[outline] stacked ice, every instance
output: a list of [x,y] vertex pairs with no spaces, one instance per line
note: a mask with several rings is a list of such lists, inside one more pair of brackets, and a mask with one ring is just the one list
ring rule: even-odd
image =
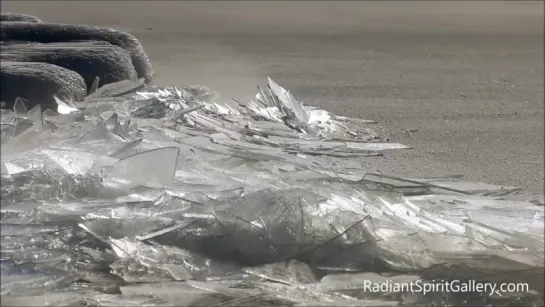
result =
[[[1,209],[2,305],[181,306],[385,306],[434,304],[453,305],[514,301],[518,304],[542,304],[544,265],[544,213],[543,200],[526,200],[512,196],[519,189],[472,183],[397,178],[343,169],[346,158],[377,155],[386,150],[409,148],[401,144],[385,142],[369,128],[371,121],[343,118],[301,103],[271,79],[251,102],[214,102],[214,96],[205,88],[153,88],[127,82],[104,86],[79,105],[59,100],[58,112],[36,108],[28,111],[21,99],[12,111],[3,111],[1,121],[2,202]],[[516,291],[454,293],[445,289],[424,295],[405,287],[410,284],[428,285],[444,281],[519,285]],[[371,285],[406,285],[373,292]]]

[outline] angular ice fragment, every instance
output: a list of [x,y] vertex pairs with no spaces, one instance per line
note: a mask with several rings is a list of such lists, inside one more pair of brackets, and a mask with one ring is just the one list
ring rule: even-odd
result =
[[143,284],[135,284],[123,286],[121,288],[121,294],[128,296],[136,296],[149,295],[165,301],[175,306],[186,307],[198,305],[197,302],[212,295],[212,292],[198,289],[190,286],[184,282],[159,282],[161,283]]
[[82,291],[80,292],[61,292],[45,293],[41,295],[29,296],[14,296],[2,297],[2,306],[30,306],[34,307],[43,306],[64,306],[68,307],[80,305],[86,293]]
[[90,88],[89,89],[88,94],[90,95],[96,92],[99,87],[100,79],[100,78],[98,75],[93,81],[93,82]]
[[103,123],[99,123],[95,125],[95,127],[91,130],[87,131],[84,135],[82,135],[79,141],[82,143],[91,141],[104,140],[108,138],[109,134],[105,127]]
[[57,104],[57,112],[60,114],[68,114],[73,113],[78,111],[78,109],[77,108],[62,100],[54,96],[54,98]]
[[93,93],[86,97],[85,100],[90,100],[99,98],[110,97],[117,97],[133,93],[145,87],[144,79],[138,79],[137,81],[129,80],[118,81],[118,82],[107,84],[99,88]]
[[127,143],[122,147],[112,152],[112,153],[108,155],[113,158],[121,159],[129,157],[133,152],[136,147],[141,144],[143,139],[138,139]]
[[235,286],[239,285],[235,282],[232,288],[229,283],[225,283],[213,281],[203,282],[190,280],[186,283],[196,289],[207,291],[214,294],[224,296],[227,304],[232,303],[236,303],[247,302],[247,300],[260,294],[262,294],[260,290],[254,289],[249,289],[242,287],[244,288],[238,288]]
[[114,252],[119,258],[123,258],[131,255],[134,254],[138,251],[138,246],[136,245],[140,242],[132,242],[128,240],[124,239],[118,239],[110,238],[111,245]]
[[148,240],[153,238],[157,236],[164,235],[164,234],[178,230],[188,226],[194,221],[191,220],[185,220],[187,221],[182,221],[172,226],[165,228],[161,230],[152,232],[144,235],[141,235],[135,236],[136,239],[141,240]]
[[383,151],[387,150],[404,149],[409,149],[412,147],[397,143],[362,143],[348,142],[346,145],[348,148],[361,150],[374,151]]
[[267,77],[269,86],[271,90],[281,102],[286,111],[290,111],[295,118],[291,118],[302,128],[306,127],[308,123],[309,117],[308,115],[301,105],[293,96],[290,92],[281,87],[272,80],[271,78]]
[[20,116],[25,116],[28,114],[28,110],[26,106],[27,100],[23,98],[17,97],[14,104],[13,109],[16,114]]
[[85,300],[86,306],[103,307],[112,307],[116,306],[133,307],[138,307],[145,306],[149,307],[156,306],[162,306],[167,305],[165,301],[154,297],[151,295],[125,295],[103,294],[98,294],[91,297],[86,297]]
[[95,162],[95,155],[85,152],[80,151],[76,151],[48,149],[41,152],[58,165],[68,174],[77,174],[82,175],[87,173],[93,166]]
[[308,112],[309,116],[308,123],[309,125],[314,124],[318,125],[327,123],[331,118],[331,116],[328,112],[324,110],[317,109],[315,110],[311,110]]
[[[53,290],[63,289],[66,285],[74,282],[74,278],[68,277],[61,274],[57,275],[49,274],[23,266],[18,266],[6,264],[7,261],[3,260],[1,277],[2,281],[1,286],[1,290],[2,306],[4,306],[6,298],[11,296],[18,297],[22,297],[36,295]],[[3,237],[3,246],[7,245]],[[22,305],[14,305],[18,307]]]
[[140,186],[151,188],[165,188],[171,185],[174,179],[179,152],[179,148],[171,147],[166,147],[140,153],[126,158],[117,162],[104,179],[104,184],[109,187],[121,189],[128,189]]
[[27,170],[27,169],[20,166],[16,164],[8,162],[3,162],[2,165],[2,175],[6,174],[7,175],[11,175],[15,174],[20,173]]
[[60,227],[56,225],[42,225],[36,224],[30,225],[18,224],[12,224],[2,223],[1,226],[2,232],[1,230],[0,236],[4,237],[7,236],[33,236],[37,234],[50,233],[58,232],[66,228]]
[[188,264],[183,257],[177,257],[181,255],[170,253],[168,248],[164,248],[160,246],[151,246],[137,241],[126,239],[117,240],[110,239],[111,245],[114,250],[120,259],[114,263],[110,265],[113,273],[120,276],[127,282],[159,282],[164,281],[187,280],[193,278],[187,267]]
[[283,283],[286,284],[305,284],[318,282],[310,267],[306,264],[296,260],[289,260],[289,261],[264,265],[255,267],[248,267],[244,269],[244,272],[251,274],[270,281]]
[[[37,130],[31,129],[33,130],[29,131],[33,126],[34,125],[30,120],[22,118],[17,118],[15,121],[13,129],[10,138],[16,138],[22,136],[26,132],[30,134],[34,133],[35,135]],[[15,142],[20,141],[20,137],[19,139],[15,140]]]
[[118,117],[117,113],[113,113],[109,118],[103,121],[103,123],[107,131],[110,132],[114,131],[117,128],[118,124]]
[[32,121],[34,125],[34,129],[40,130],[44,128],[44,123],[43,118],[41,105],[39,104],[38,104],[28,112],[27,118]]

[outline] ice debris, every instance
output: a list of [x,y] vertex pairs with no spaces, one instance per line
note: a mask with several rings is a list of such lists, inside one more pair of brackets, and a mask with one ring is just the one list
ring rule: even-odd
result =
[[[518,189],[432,179],[406,179],[365,172],[358,173],[335,170],[314,155],[341,157],[377,155],[381,151],[408,148],[401,144],[385,142],[369,128],[370,122],[336,116],[320,109],[303,105],[270,78],[266,87],[250,102],[216,102],[207,88],[146,87],[141,83],[123,82],[98,89],[81,104],[59,101],[59,112],[26,109],[23,100],[16,102],[13,112],[1,110],[1,167],[2,173],[1,233],[2,305],[173,306],[367,306],[478,305],[509,301],[517,305],[542,304],[544,263],[544,203],[512,196]],[[389,288],[373,292],[369,285],[390,284],[431,284],[440,280],[523,284],[528,286],[517,293],[453,293],[443,289],[426,295],[403,288]],[[345,160],[331,157],[340,165]]]

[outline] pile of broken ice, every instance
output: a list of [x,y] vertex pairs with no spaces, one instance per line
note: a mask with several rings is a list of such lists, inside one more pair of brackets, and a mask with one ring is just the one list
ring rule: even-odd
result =
[[[370,122],[335,116],[323,110],[301,105],[291,94],[269,79],[269,84],[252,101],[216,103],[207,88],[146,88],[128,83],[105,86],[77,105],[59,100],[58,113],[36,107],[28,111],[21,99],[12,111],[3,111],[1,121],[2,202],[1,211],[2,305],[178,306],[278,306],[378,306],[488,303],[506,299],[535,304],[543,293],[544,249],[543,203],[510,196],[517,189],[429,180],[406,179],[334,169],[323,156],[334,156],[339,165],[342,157],[376,155],[385,150],[408,148],[400,144],[384,142],[368,128]],[[425,295],[404,290],[373,291],[368,285],[381,283],[435,282],[440,280],[527,283],[530,290],[516,293],[450,293],[446,290]]]

